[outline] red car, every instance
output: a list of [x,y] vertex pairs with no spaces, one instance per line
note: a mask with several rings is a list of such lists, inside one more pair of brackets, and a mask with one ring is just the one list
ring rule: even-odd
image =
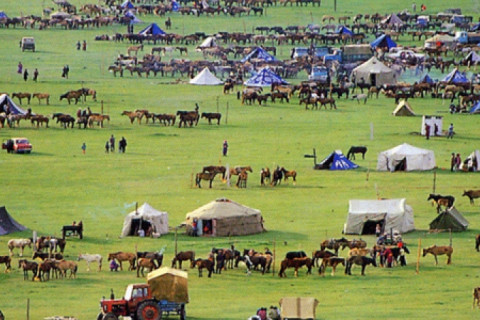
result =
[[13,138],[9,139],[3,143],[2,144],[2,149],[6,149],[8,153],[31,153],[32,149],[32,145],[30,143],[27,138],[21,137],[19,138]]

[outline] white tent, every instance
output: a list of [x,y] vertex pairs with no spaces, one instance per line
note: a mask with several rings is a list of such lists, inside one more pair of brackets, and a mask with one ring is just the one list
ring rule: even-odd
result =
[[460,167],[461,170],[470,171],[480,171],[480,152],[479,150],[475,150],[463,161]]
[[217,43],[215,37],[211,36],[209,36],[198,46],[197,47],[197,51],[201,51],[201,49],[206,48],[216,47],[217,45]]
[[415,230],[413,212],[413,208],[406,204],[406,198],[400,199],[374,200],[349,200],[349,211],[346,223],[344,229],[344,234],[369,234],[375,232],[376,224],[380,224],[383,230],[389,233],[391,229],[404,233]]
[[426,40],[425,39],[424,47],[427,48],[432,48],[436,47],[437,43],[438,42],[449,48],[453,48],[455,44],[455,38],[451,36],[444,34],[438,34],[434,36]]
[[354,69],[353,68],[352,75],[355,79],[355,84],[362,82],[362,78],[365,83],[370,84],[377,87],[381,86],[385,84],[392,84],[396,83],[396,76],[394,70],[388,67],[381,62],[374,56],[367,61]]
[[144,203],[142,206],[128,214],[125,218],[123,227],[121,235],[123,237],[133,235],[135,235],[139,228],[144,229],[150,225],[152,226],[153,232],[159,235],[168,234],[168,213],[159,211],[154,208],[147,203]]
[[9,109],[9,112],[15,114],[25,114],[28,112],[23,109],[14,103],[14,102],[7,94],[3,94],[1,95],[0,96],[0,113],[5,112]]
[[190,84],[197,85],[219,85],[223,83],[223,82],[219,80],[216,76],[212,74],[208,68],[209,67],[205,67],[198,75],[189,81]]
[[405,143],[390,149],[382,152],[378,155],[377,170],[380,171],[413,171],[417,170],[421,171],[426,170],[430,170],[436,167],[434,152],[430,150],[418,148]]

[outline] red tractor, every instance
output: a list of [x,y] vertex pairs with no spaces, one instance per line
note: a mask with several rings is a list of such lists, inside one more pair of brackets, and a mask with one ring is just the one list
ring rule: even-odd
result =
[[[101,311],[97,317],[97,320],[117,320],[119,316],[127,316],[134,320],[161,320],[163,314],[168,315],[172,313],[180,316],[180,320],[185,320],[186,316],[185,305],[188,301],[187,281],[186,272],[181,271],[164,267],[148,274],[148,284],[132,284],[128,285],[123,299],[114,299],[108,300],[102,299],[100,303]],[[173,282],[172,278],[181,279]]]

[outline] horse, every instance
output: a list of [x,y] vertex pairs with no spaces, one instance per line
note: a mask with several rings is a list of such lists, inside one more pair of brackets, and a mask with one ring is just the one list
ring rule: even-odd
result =
[[36,125],[37,129],[41,124],[43,127],[43,123],[47,124],[46,125],[46,128],[48,128],[48,124],[50,119],[47,117],[46,116],[37,114],[38,115],[34,115],[30,118],[31,120],[32,127],[36,121]]
[[182,125],[183,122],[185,128],[186,126],[188,121],[190,127],[192,127],[194,122],[196,126],[197,125],[198,125],[199,116],[198,109],[199,109],[198,104],[195,109],[195,111],[177,111],[176,115],[180,117],[179,126],[180,129]]
[[103,257],[99,254],[79,254],[78,259],[78,261],[83,260],[85,260],[87,263],[87,271],[90,271],[90,263],[93,262],[97,262],[98,264],[98,271],[101,271]]
[[141,124],[141,119],[143,115],[141,115],[137,112],[133,111],[123,111],[121,115],[126,115],[130,120],[132,125],[134,121],[136,119],[137,119],[139,124]]
[[32,257],[33,260],[37,258],[38,258],[41,260],[46,260],[52,258],[52,259],[61,260],[64,258],[62,254],[60,253],[53,253],[55,254],[39,252],[37,251],[36,253],[35,251]]
[[41,104],[41,100],[45,99],[46,100],[46,104],[49,105],[49,102],[50,94],[46,93],[34,93],[33,96],[33,98],[37,98],[39,102],[39,104]]
[[44,249],[49,251],[51,254],[53,251],[57,252],[57,247],[60,248],[60,252],[63,253],[66,245],[66,240],[53,237],[48,237],[42,236],[38,238],[36,244],[35,242],[35,247],[40,251]]
[[326,248],[330,249],[335,250],[335,254],[338,255],[338,252],[341,246],[348,241],[347,239],[343,238],[339,239],[328,239],[323,241],[320,245],[320,247],[322,251],[326,249]]
[[96,122],[102,129],[103,127],[103,122],[106,120],[110,121],[110,119],[109,115],[93,115],[93,114],[89,116],[88,121],[88,125],[90,128],[93,127],[93,123]]
[[198,268],[199,272],[199,277],[202,277],[202,271],[204,268],[208,270],[208,277],[210,278],[214,270],[214,261],[213,261],[209,259],[196,259],[192,264],[193,268],[196,266]]
[[467,196],[470,200],[470,204],[473,205],[474,205],[474,199],[479,198],[480,196],[480,190],[471,190],[465,191],[464,189],[464,192],[462,196]]
[[223,89],[223,93],[226,94],[227,94],[234,91],[234,85],[235,85],[233,81],[227,81],[229,82],[225,82]]
[[235,175],[239,175],[242,171],[246,171],[253,172],[251,166],[235,166],[234,168],[230,168],[229,174],[230,176]]
[[30,102],[32,95],[29,93],[12,93],[12,99],[16,97],[18,98],[20,104],[22,104],[22,99],[25,98],[28,100],[28,104],[30,104]]
[[[404,257],[402,261],[402,257],[405,253],[409,254],[410,252],[408,248],[404,243],[402,247],[402,248],[396,246],[376,245],[372,248],[373,252],[373,256],[376,256],[378,252],[380,255],[380,265],[383,266],[385,265],[385,261],[387,257],[385,256],[384,251],[385,249],[389,249],[393,256],[394,263],[398,263],[399,258],[400,258],[400,262],[402,266],[406,266],[406,261]],[[403,249],[404,253],[402,251]]]
[[178,260],[179,268],[180,270],[182,267],[182,262],[188,260],[190,260],[191,264],[190,267],[192,268],[194,267],[195,257],[195,252],[193,251],[180,251],[182,252],[178,252],[174,258],[172,260],[172,268],[176,268],[176,264]]
[[148,272],[150,272],[155,269],[156,269],[156,266],[153,260],[154,259],[146,258],[139,258],[137,261],[137,278],[140,277],[140,273],[141,273],[143,278],[144,276],[144,269],[147,268],[148,270]]
[[202,172],[203,173],[215,173],[217,174],[222,173],[222,180],[226,179],[225,178],[226,171],[226,167],[222,166],[215,166],[211,165],[213,166],[207,166],[203,167]]
[[236,187],[241,188],[246,188],[247,184],[248,176],[247,170],[243,170],[242,172],[238,174],[238,181],[237,179]]
[[480,307],[480,287],[475,287],[473,291],[473,303],[472,308],[476,307],[474,306],[476,305],[479,309]]
[[285,259],[289,259],[302,258],[307,257],[307,254],[303,251],[291,251],[286,253]]
[[249,273],[250,273],[252,269],[257,269],[258,266],[262,267],[261,268],[262,275],[264,274],[266,269],[267,263],[267,258],[264,256],[256,255],[248,256],[250,255],[245,255],[243,260],[245,263],[247,267]]
[[347,159],[351,159],[355,160],[355,153],[361,153],[362,155],[362,159],[364,159],[365,154],[367,151],[367,147],[365,146],[351,146],[347,154]]
[[155,265],[155,269],[156,269],[162,266],[163,262],[163,253],[164,249],[160,250],[162,251],[156,252],[137,252],[137,259],[141,258],[145,258],[152,259],[152,260]]
[[71,104],[71,100],[74,99],[75,99],[75,104],[77,104],[79,100],[82,96],[83,95],[82,92],[78,91],[70,91],[66,93],[61,95],[60,97],[60,101],[64,100],[62,99],[67,99],[69,105]]
[[9,256],[0,256],[0,264],[4,263],[5,265],[5,271],[3,272],[7,273],[11,268],[11,257]]
[[362,268],[361,275],[365,277],[365,270],[367,265],[371,264],[375,267],[377,267],[376,261],[374,258],[363,256],[352,256],[347,259],[346,263],[345,274],[352,275],[351,272],[351,268],[353,264],[360,265]]
[[282,179],[283,179],[283,172],[277,165],[277,169],[275,169],[273,173],[273,177],[271,182],[271,186],[275,186],[280,184]]
[[24,273],[24,280],[27,280],[28,278],[28,271],[32,271],[33,275],[32,280],[33,281],[37,274],[38,268],[38,263],[37,263],[33,261],[29,261],[25,259],[21,259],[17,262],[19,263],[18,268],[22,268]]
[[366,241],[365,241],[361,239],[357,240],[358,239],[353,239],[352,241],[348,240],[342,243],[343,244],[341,246],[343,251],[347,246],[349,249],[358,248],[366,248],[367,244]]
[[333,276],[335,275],[336,267],[341,263],[344,267],[345,265],[345,258],[333,256],[329,257],[323,258],[322,263],[319,269],[319,274],[323,276],[325,276],[325,271],[327,266],[328,266],[332,267],[332,271],[331,275]]
[[296,176],[297,174],[295,170],[287,171],[283,166],[280,170],[282,171],[284,177],[284,181],[287,181],[289,177],[292,177],[295,184],[296,180]]
[[61,123],[65,129],[70,126],[73,129],[75,123],[75,119],[71,116],[67,114],[57,113],[56,113],[52,115],[52,119],[58,118],[57,119],[57,123]]
[[264,168],[262,168],[260,174],[261,175],[261,179],[260,181],[262,186],[264,186],[266,180],[270,181],[271,179],[271,175],[270,171],[268,167]]
[[301,257],[303,258],[284,259],[281,263],[281,267],[279,273],[279,277],[286,277],[285,269],[292,267],[296,269],[294,273],[295,277],[298,277],[298,269],[303,266],[307,266],[307,274],[311,274],[311,270],[313,265],[312,259],[308,257]]
[[55,272],[55,275],[57,275],[57,271],[58,269],[57,267],[54,259],[47,259],[38,265],[37,279],[45,281],[50,279],[50,273],[51,271]]
[[212,188],[212,183],[217,173],[215,172],[209,172],[203,173],[205,172],[200,172],[196,174],[195,185],[201,188],[201,180],[205,180],[209,181],[209,188]]
[[27,246],[31,248],[32,248],[32,240],[30,239],[10,239],[7,244],[9,250],[10,256],[13,256],[14,255],[13,250],[15,248],[20,248],[21,251],[19,255],[21,257],[23,256],[23,252],[25,247]]
[[448,209],[452,207],[454,203],[455,199],[453,196],[447,195],[449,196],[444,196],[437,194],[429,194],[429,196],[426,201],[433,200],[432,205],[436,204],[437,206],[437,213],[440,213],[441,206],[443,206]]
[[475,238],[475,248],[478,253],[480,250],[480,234],[477,234]]
[[[223,255],[224,257],[224,261],[225,263],[223,267],[225,270],[229,267],[233,270],[235,257],[241,253],[237,251],[232,248],[233,249],[225,249],[227,248],[222,249],[212,248],[212,253],[217,254],[217,259],[219,254]],[[217,269],[218,267],[218,259],[217,260]]]
[[221,115],[221,113],[202,113],[201,116],[201,118],[205,118],[208,119],[209,126],[211,123],[211,121],[212,119],[217,120],[217,125],[221,124],[220,123]]
[[78,269],[78,266],[76,262],[72,261],[65,260],[61,260],[59,261],[55,261],[55,265],[56,267],[59,271],[62,279],[67,276],[68,269],[69,271],[70,269],[70,274],[69,279],[73,277],[75,280],[76,276],[76,273]]
[[450,246],[438,246],[434,245],[426,249],[425,247],[423,250],[423,257],[424,257],[429,253],[433,255],[435,259],[435,263],[436,267],[438,265],[438,261],[437,256],[440,255],[447,255],[447,265],[451,264],[451,256],[453,252],[453,248]]
[[318,264],[318,260],[321,259],[323,260],[324,259],[337,256],[337,254],[327,250],[317,250],[312,253],[312,261],[315,266],[319,266]]
[[108,257],[108,261],[116,259],[119,263],[120,267],[120,270],[123,270],[122,265],[122,261],[128,261],[130,265],[129,266],[129,271],[131,270],[135,270],[135,264],[136,256],[134,253],[126,252],[117,252],[115,253],[109,253]]
[[92,99],[95,101],[97,101],[96,96],[96,90],[87,88],[83,88],[78,90],[80,92],[81,92],[84,97],[84,101],[86,101],[86,97],[88,96],[92,96]]
[[135,52],[135,57],[140,49],[142,52],[144,47],[143,44],[140,45],[136,46],[131,46],[127,48],[127,55],[130,56],[131,56],[131,52]]
[[120,77],[123,77],[123,68],[121,66],[117,66],[113,65],[108,67],[108,71],[112,71],[114,75],[115,78],[118,71],[119,75],[120,73]]

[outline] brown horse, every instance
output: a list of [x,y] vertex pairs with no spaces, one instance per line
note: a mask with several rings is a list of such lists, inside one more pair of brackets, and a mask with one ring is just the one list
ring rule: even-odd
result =
[[345,265],[345,258],[332,256],[333,257],[324,258],[321,265],[319,269],[319,274],[323,276],[325,276],[325,271],[327,266],[328,266],[332,267],[332,271],[331,275],[333,276],[335,275],[336,267],[341,263],[344,267]]
[[268,167],[264,168],[262,168],[261,173],[261,181],[260,181],[262,186],[264,186],[266,180],[270,181],[271,179],[271,175],[270,171]]
[[437,213],[440,213],[441,207],[442,205],[446,208],[451,208],[455,202],[455,198],[453,196],[447,195],[449,196],[444,196],[437,194],[429,194],[429,196],[426,201],[432,200],[432,206],[436,204],[437,208]]
[[191,128],[195,122],[195,125],[198,125],[199,115],[199,111],[198,113],[199,108],[197,104],[196,107],[194,111],[177,111],[176,115],[180,117],[179,124],[179,128],[182,128],[182,122],[185,128],[187,124],[187,122]]
[[5,273],[7,273],[11,268],[11,260],[10,256],[0,256],[0,264],[4,263],[5,265]]
[[73,99],[75,100],[75,104],[77,104],[79,100],[82,96],[83,95],[82,92],[78,91],[70,91],[66,93],[61,95],[60,97],[60,101],[67,98],[68,104],[71,104],[71,100]]
[[207,166],[203,167],[202,172],[205,173],[215,173],[217,174],[222,173],[222,180],[226,179],[225,178],[226,171],[226,167],[222,166],[215,166],[211,165],[213,166]]
[[212,183],[217,173],[215,172],[210,172],[202,173],[204,172],[200,172],[196,174],[195,185],[201,188],[201,180],[205,180],[209,181],[209,188],[212,188]]
[[312,262],[315,266],[319,266],[318,261],[320,259],[324,260],[324,259],[337,256],[338,255],[334,253],[327,250],[317,250],[312,253]]
[[134,253],[124,252],[118,252],[114,253],[109,253],[108,257],[108,261],[116,259],[118,262],[120,266],[120,270],[123,270],[122,266],[122,262],[124,261],[128,261],[130,265],[129,266],[129,271],[131,270],[135,270],[135,264],[136,256]]
[[367,265],[371,264],[375,267],[377,267],[376,261],[375,258],[368,257],[364,256],[352,256],[351,258],[350,256],[346,262],[345,274],[352,275],[351,273],[351,269],[354,264],[359,265],[362,267],[361,274],[363,277],[365,274],[365,269]]
[[137,277],[140,277],[140,273],[141,273],[143,278],[144,276],[144,269],[147,268],[148,270],[148,272],[150,272],[155,269],[156,269],[156,266],[153,260],[154,259],[144,258],[139,258],[137,261]]
[[126,115],[130,120],[132,125],[134,121],[136,119],[137,119],[139,124],[141,123],[141,119],[142,115],[134,111],[123,111],[121,115]]
[[294,182],[296,182],[296,176],[297,174],[295,170],[288,171],[283,167],[280,169],[283,173],[284,177],[284,181],[287,181],[289,177],[292,177]]
[[217,125],[221,124],[220,123],[221,115],[221,113],[202,113],[201,116],[201,118],[205,118],[209,121],[208,122],[210,126],[212,120],[217,120]]
[[242,171],[246,171],[253,172],[251,166],[235,166],[237,167],[231,168],[229,172],[230,176],[235,175],[239,175]]
[[476,305],[479,309],[480,307],[480,287],[475,287],[473,291],[473,303],[472,308],[476,307],[474,306]]
[[95,101],[97,101],[96,97],[96,90],[87,88],[83,88],[78,90],[77,91],[81,92],[84,97],[84,101],[86,101],[86,97],[88,96],[92,96],[92,99]]
[[338,255],[338,252],[340,248],[343,244],[347,242],[348,240],[344,238],[340,238],[342,239],[328,239],[323,241],[320,245],[320,247],[322,251],[326,249],[326,248],[330,249],[335,250],[335,254]]
[[462,196],[468,196],[468,197],[470,200],[470,204],[473,205],[474,205],[474,199],[479,198],[480,196],[480,190],[467,190],[469,191],[464,190],[464,192]]
[[349,249],[358,248],[366,248],[367,244],[366,241],[365,241],[361,239],[357,240],[358,239],[353,239],[352,241],[348,240],[341,245],[342,249],[343,250],[348,247]]
[[30,102],[32,95],[29,93],[12,93],[12,99],[16,97],[18,98],[20,104],[22,104],[22,99],[26,98],[28,100],[28,104],[30,104]]
[[238,174],[238,179],[236,185],[236,187],[241,188],[246,188],[247,184],[248,176],[248,174],[246,170],[243,170],[242,172]]
[[38,258],[41,260],[46,260],[50,258],[56,259],[57,260],[61,260],[63,259],[63,255],[60,253],[54,253],[54,254],[39,252],[38,251],[33,254],[32,259],[34,259]]
[[55,263],[55,260],[51,259],[46,259],[46,260],[39,264],[38,266],[37,279],[45,281],[49,280],[51,271],[56,273],[57,275],[57,270],[58,270]]
[[435,265],[438,265],[438,261],[437,256],[440,255],[447,255],[447,265],[451,264],[451,256],[453,252],[453,248],[450,246],[438,246],[434,245],[426,249],[425,247],[423,250],[423,257],[424,257],[429,253],[433,255],[435,259]]
[[307,266],[307,274],[311,274],[311,270],[313,265],[312,259],[308,257],[302,257],[304,258],[284,259],[281,263],[281,268],[279,273],[279,277],[286,277],[285,269],[292,267],[295,268],[294,274],[296,278],[298,275],[298,269],[303,266]]
[[140,45],[136,46],[132,46],[128,47],[127,52],[128,55],[131,56],[131,52],[135,52],[135,57],[140,49],[142,52],[144,47],[143,44]]
[[17,262],[19,263],[18,268],[22,268],[24,273],[24,280],[27,280],[28,278],[28,271],[32,271],[33,275],[32,280],[33,281],[37,274],[38,268],[38,263],[37,263],[33,261],[29,261],[25,259],[21,259]]
[[61,260],[59,261],[55,261],[55,265],[58,270],[59,270],[61,278],[66,278],[68,270],[70,270],[70,274],[69,278],[70,280],[73,276],[74,280],[76,277],[76,273],[78,270],[78,266],[76,262],[72,261],[65,260]]
[[182,267],[182,262],[185,261],[190,260],[191,264],[190,267],[192,268],[194,267],[195,257],[195,252],[193,251],[186,251],[184,252],[182,251],[178,253],[177,254],[172,260],[172,268],[176,268],[176,264],[178,260],[179,268],[180,270]]
[[199,272],[199,277],[202,277],[202,271],[204,268],[208,270],[208,277],[210,278],[214,270],[214,261],[210,259],[196,259],[193,264],[192,263],[194,269],[195,265],[198,268]]
[[93,115],[93,114],[89,116],[88,121],[88,126],[91,128],[95,122],[102,128],[103,128],[103,124],[105,120],[111,121],[109,115]]
[[41,100],[46,100],[46,104],[49,105],[49,102],[50,94],[46,93],[34,93],[33,96],[33,98],[37,98],[39,102],[39,104],[41,104]]
[[38,129],[41,124],[43,126],[44,122],[46,124],[46,128],[48,128],[49,120],[51,120],[47,117],[43,115],[38,114],[36,115],[31,116],[31,121],[32,127],[36,121],[36,126]]
[[477,252],[480,251],[480,234],[477,234],[475,238],[475,248]]

